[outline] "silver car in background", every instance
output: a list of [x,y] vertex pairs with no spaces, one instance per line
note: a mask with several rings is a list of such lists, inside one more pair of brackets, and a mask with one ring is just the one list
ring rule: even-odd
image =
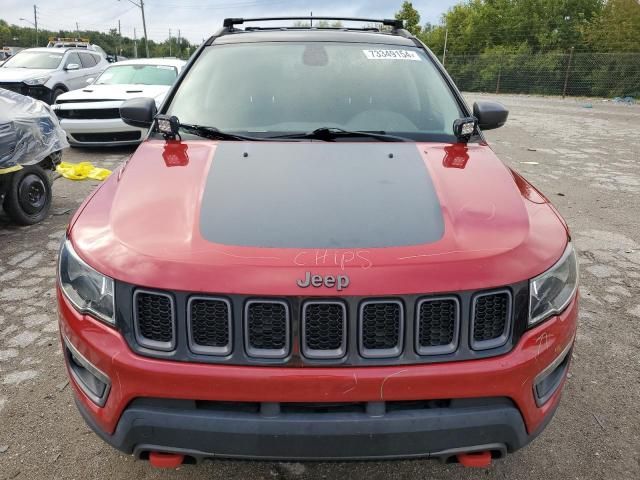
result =
[[80,48],[32,48],[23,50],[12,56],[0,66],[0,87],[5,89],[41,100],[49,104],[54,103],[58,96],[66,92],[85,87],[90,80],[98,76],[109,64],[106,59],[100,53]]
[[152,97],[158,106],[162,103],[167,92],[176,79],[186,62],[182,60],[169,58],[153,58],[122,61],[111,65],[87,87],[59,96],[53,108],[60,121],[62,127],[66,132],[70,145],[77,147],[118,146],[140,143],[146,134],[147,130],[126,125],[120,118],[119,108],[123,101],[138,97]]

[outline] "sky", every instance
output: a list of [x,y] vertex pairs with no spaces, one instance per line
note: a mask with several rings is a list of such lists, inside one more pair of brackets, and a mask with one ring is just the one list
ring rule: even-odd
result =
[[[169,28],[173,37],[181,30],[181,35],[193,43],[199,43],[220,28],[225,17],[239,17],[307,15],[312,11],[314,15],[390,18],[400,7],[402,0],[324,0],[144,0],[149,39],[164,40],[169,36]],[[128,0],[35,0],[38,10],[39,24],[50,30],[75,30],[77,21],[80,30],[87,29],[105,31],[117,27],[120,19],[122,35],[132,37],[134,27],[138,37],[142,36],[141,10]],[[11,24],[29,26],[21,17],[33,22],[33,3],[22,0],[1,0],[0,18]],[[459,0],[414,0],[413,5],[421,13],[421,23],[438,23],[442,14]]]

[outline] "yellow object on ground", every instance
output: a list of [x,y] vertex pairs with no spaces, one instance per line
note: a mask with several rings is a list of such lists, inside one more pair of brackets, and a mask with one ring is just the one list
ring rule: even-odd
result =
[[21,170],[23,167],[20,165],[15,165],[15,166],[4,168],[0,168],[0,175],[5,174],[12,173]]
[[62,162],[56,167],[56,171],[62,175],[65,178],[73,180],[83,180],[88,178],[90,179],[102,181],[106,179],[112,172],[108,169],[96,167],[91,162],[82,162],[75,164],[67,162]]

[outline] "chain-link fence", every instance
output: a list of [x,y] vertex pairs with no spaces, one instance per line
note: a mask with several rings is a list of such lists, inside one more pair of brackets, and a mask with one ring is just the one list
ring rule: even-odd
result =
[[557,95],[612,97],[640,97],[640,53],[587,53],[571,51],[565,54],[552,53],[500,55],[492,54],[470,55],[446,55],[445,67],[461,90],[503,93],[523,93]]

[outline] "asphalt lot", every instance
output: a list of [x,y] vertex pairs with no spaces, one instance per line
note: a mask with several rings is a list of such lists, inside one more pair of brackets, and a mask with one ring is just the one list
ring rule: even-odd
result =
[[[7,218],[0,213],[0,478],[131,479],[169,478],[174,479],[322,479],[497,478],[520,479],[640,479],[640,178],[640,105],[628,106],[595,100],[485,95],[506,104],[512,112],[506,127],[488,133],[488,138],[501,158],[531,181],[554,202],[570,224],[580,253],[582,306],[577,345],[571,373],[559,411],[550,426],[532,445],[482,471],[425,461],[341,463],[273,463],[216,461],[197,466],[184,466],[176,471],[160,471],[115,451],[98,439],[85,425],[74,406],[59,347],[53,289],[57,247],[70,215],[97,183],[55,180],[53,215],[41,225],[21,229],[9,224]],[[89,161],[111,169],[130,154],[131,150],[70,150],[65,153],[65,161]]]

